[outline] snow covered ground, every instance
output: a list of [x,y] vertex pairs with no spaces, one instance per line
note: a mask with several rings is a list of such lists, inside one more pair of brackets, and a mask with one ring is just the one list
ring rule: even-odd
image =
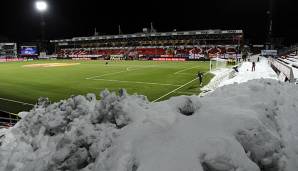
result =
[[209,83],[202,88],[201,87],[202,94],[201,92],[200,96],[204,96],[210,93],[219,87],[221,83],[227,80],[232,79],[230,78],[233,72],[233,69],[227,68],[222,68],[211,72],[215,75],[213,78]]
[[294,67],[291,66],[293,66],[294,65],[298,67],[298,56],[292,56],[292,58],[286,59],[280,59],[287,62],[288,63],[289,63],[288,67],[289,66],[292,67],[293,70],[294,77],[297,78],[298,78],[298,69]]
[[260,62],[256,62],[256,58],[259,56],[253,56],[251,61],[255,61],[256,63],[256,71],[254,72],[252,72],[252,62],[243,62],[240,68],[239,67],[239,72],[238,74],[237,72],[235,77],[231,79],[227,79],[220,83],[222,84],[218,85],[221,87],[222,86],[231,84],[236,83],[241,83],[249,81],[249,80],[265,78],[263,79],[277,79],[277,75],[270,66],[266,58],[260,58]]
[[[279,82],[275,80],[262,78],[276,78],[266,65],[266,61],[262,61],[256,65],[256,72],[247,71],[245,67],[251,69],[249,63],[242,65],[240,72],[232,81],[226,81],[232,84],[219,88],[204,97],[192,96],[186,96],[174,97],[167,101],[152,103],[148,101],[146,97],[138,95],[129,95],[122,89],[118,95],[107,91],[101,92],[101,100],[97,100],[94,94],[73,97],[55,104],[49,104],[48,99],[41,99],[34,109],[27,113],[22,113],[22,120],[13,128],[0,131],[0,171],[45,171],[68,170],[93,171],[211,171],[296,171],[298,167],[298,85]],[[242,76],[248,79],[239,78]],[[240,84],[235,82],[245,82]]]
[[298,69],[294,68],[293,69],[294,78],[298,79]]
[[[238,69],[239,69],[239,72],[235,72],[234,69],[223,68],[212,72],[215,76],[210,82],[209,84],[202,88],[203,92],[199,95],[201,96],[205,96],[205,95],[210,93],[219,87],[236,83],[243,83],[249,81],[249,80],[265,78],[263,79],[273,79],[277,80],[277,75],[273,70],[268,63],[268,59],[260,57],[258,56],[260,55],[255,55],[251,57],[250,58],[250,62],[243,62]],[[252,61],[256,62],[256,71],[252,73]],[[257,62],[258,57],[260,58],[260,62]]]

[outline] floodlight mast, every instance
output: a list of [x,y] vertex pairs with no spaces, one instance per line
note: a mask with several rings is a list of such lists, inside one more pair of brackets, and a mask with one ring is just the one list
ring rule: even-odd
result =
[[40,47],[40,51],[43,52],[46,50],[44,46],[45,38],[45,25],[46,25],[44,17],[45,12],[48,10],[48,4],[47,2],[42,0],[39,0],[35,2],[35,7],[37,11],[40,15],[41,32],[41,38]]
[[269,10],[267,11],[268,19],[268,27],[267,42],[269,46],[268,48],[271,49],[273,49],[273,2],[274,4],[273,0],[269,0]]

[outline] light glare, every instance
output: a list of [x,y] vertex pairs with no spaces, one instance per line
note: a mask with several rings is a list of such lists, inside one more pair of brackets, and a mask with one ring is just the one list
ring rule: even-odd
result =
[[48,6],[46,2],[44,1],[37,1],[35,4],[37,10],[41,12],[42,12],[46,11]]

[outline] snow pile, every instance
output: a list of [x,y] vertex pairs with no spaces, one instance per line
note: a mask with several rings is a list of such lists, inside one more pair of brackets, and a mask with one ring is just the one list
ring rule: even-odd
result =
[[73,97],[55,104],[49,104],[48,99],[42,99],[35,108],[24,116],[20,122],[13,128],[7,131],[0,147],[0,170],[19,171],[26,171],[78,170],[85,171],[179,171],[183,170],[198,171],[295,171],[298,165],[298,86],[282,83],[272,80],[254,80],[244,84],[225,86],[202,98],[195,96],[185,96],[175,97],[163,102],[151,103],[143,96],[133,95],[128,95],[122,90],[119,95],[105,91],[101,93],[101,100],[97,100],[94,94]]
[[6,132],[7,132],[7,129],[3,128],[1,129],[0,127],[0,147],[2,144],[3,139],[4,140]]
[[288,63],[287,65],[293,69],[293,73],[295,78],[297,79],[298,77],[298,67],[297,69],[298,65],[298,57],[296,56],[292,56],[291,58],[283,59],[281,58],[279,59]]
[[[251,58],[251,62],[243,62],[240,68],[239,67],[239,71],[234,78],[225,80],[219,85],[220,87],[222,86],[231,84],[236,83],[241,83],[246,82],[250,80],[259,79],[263,78],[266,79],[276,79],[277,81],[277,75],[274,71],[269,64],[267,59],[258,56],[254,56],[252,57]],[[252,72],[252,61],[255,61],[256,63],[256,71]],[[260,57],[260,62],[256,62],[256,58]]]
[[[250,57],[250,62],[244,62],[239,65],[239,67],[238,72],[231,68],[224,68],[217,70],[211,72],[216,76],[207,84],[207,85],[202,88],[202,92],[199,96],[204,96],[212,92],[219,87],[236,83],[243,83],[248,81],[251,80],[264,78],[265,79],[273,79],[277,80],[277,75],[273,70],[269,64],[267,58],[260,57],[259,55],[255,55]],[[256,61],[256,71],[254,72],[251,71],[252,67],[252,61]],[[258,57],[260,60],[260,62],[257,62]]]
[[215,75],[208,84],[201,88],[202,94],[201,92],[200,96],[206,96],[204,95],[208,94],[218,88],[221,83],[229,79],[232,74],[233,73],[234,73],[233,69],[227,68],[223,68],[210,72]]

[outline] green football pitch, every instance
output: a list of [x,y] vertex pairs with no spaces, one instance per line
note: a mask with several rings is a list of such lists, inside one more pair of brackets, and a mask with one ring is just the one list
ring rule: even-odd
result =
[[0,110],[15,113],[33,108],[31,104],[35,104],[39,97],[47,97],[53,102],[68,98],[72,95],[84,95],[88,93],[94,93],[98,95],[101,90],[107,89],[111,91],[117,91],[124,87],[130,95],[135,93],[147,96],[150,101],[158,101],[167,99],[173,96],[200,94],[200,88],[199,83],[196,77],[198,70],[206,73],[203,80],[203,85],[206,85],[211,79],[213,75],[209,73],[209,62],[165,62],[143,61],[111,61],[107,64],[103,61],[36,61],[26,62],[0,63]]

